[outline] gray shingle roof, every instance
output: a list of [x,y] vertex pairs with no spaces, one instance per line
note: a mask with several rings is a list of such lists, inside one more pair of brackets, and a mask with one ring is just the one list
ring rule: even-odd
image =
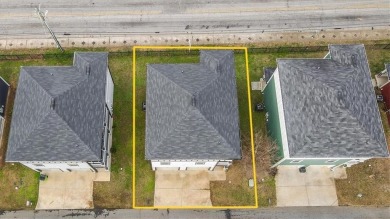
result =
[[106,74],[108,67],[108,53],[82,53],[76,52],[74,56],[74,65],[70,67],[22,67],[20,74],[14,105],[6,160],[10,162],[15,161],[99,161],[101,157],[102,136],[103,131],[106,79]]
[[263,69],[263,77],[266,83],[267,83],[272,76],[275,70],[275,68],[270,67],[266,67],[264,68]]
[[390,63],[386,63],[385,66],[388,76],[390,76]]
[[389,155],[375,95],[371,82],[370,72],[364,47],[363,45],[329,45],[331,59],[277,59],[281,88],[290,157],[385,157]]
[[241,159],[241,152],[239,130],[239,119],[234,60],[233,51],[200,51],[200,64],[152,64],[147,66],[146,127],[146,148],[145,153],[146,159]]

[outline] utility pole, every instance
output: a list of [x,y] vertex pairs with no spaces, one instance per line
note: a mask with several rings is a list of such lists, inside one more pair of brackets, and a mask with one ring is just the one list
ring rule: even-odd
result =
[[52,37],[56,43],[57,47],[58,48],[62,51],[60,52],[64,52],[64,50],[61,46],[53,31],[51,29],[46,22],[46,16],[48,12],[48,10],[44,11],[46,12],[41,11],[40,4],[39,5],[37,9],[36,7],[36,13],[39,17],[42,23],[42,25],[44,25],[48,30]]

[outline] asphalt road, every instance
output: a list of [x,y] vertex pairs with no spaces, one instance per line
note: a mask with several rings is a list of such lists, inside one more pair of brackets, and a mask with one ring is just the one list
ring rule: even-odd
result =
[[93,0],[71,0],[67,1],[61,0],[20,0],[16,1],[6,0],[0,0],[0,38],[4,39],[17,38],[47,38],[48,34],[43,28],[39,18],[34,12],[39,3],[42,2],[41,9],[48,10],[47,17],[47,22],[55,33],[59,36],[91,37],[108,36],[160,34],[168,35],[191,33],[198,34],[211,33],[215,34],[222,33],[255,33],[264,32],[306,31],[319,30],[382,27],[390,28],[390,0],[277,0],[190,0],[107,0],[103,1]]
[[0,218],[3,219],[20,218],[27,219],[33,218],[40,219],[72,218],[85,219],[99,218],[114,219],[120,219],[124,218],[133,219],[152,219],[156,218],[161,219],[245,219],[316,219],[388,219],[390,216],[390,208],[356,207],[290,207],[288,208],[265,208],[250,210],[164,210],[106,210],[84,211],[80,210],[40,211],[24,211],[0,212]]

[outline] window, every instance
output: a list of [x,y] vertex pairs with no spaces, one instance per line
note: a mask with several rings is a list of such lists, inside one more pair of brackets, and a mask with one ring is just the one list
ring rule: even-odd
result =
[[40,167],[44,167],[44,165],[42,164],[32,164],[35,166]]
[[68,166],[76,167],[79,166],[76,162],[75,164],[68,164]]
[[293,160],[289,163],[299,163],[303,161],[304,160]]
[[324,163],[334,163],[338,161],[339,160],[328,160]]
[[160,165],[170,165],[170,161],[160,161]]
[[195,162],[195,165],[204,165],[206,163],[203,161],[199,161]]

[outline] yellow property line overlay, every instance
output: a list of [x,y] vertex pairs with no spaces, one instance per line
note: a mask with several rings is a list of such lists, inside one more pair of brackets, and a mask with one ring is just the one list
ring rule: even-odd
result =
[[[133,129],[132,135],[133,147],[133,160],[132,177],[133,175],[132,184],[132,207],[135,209],[251,209],[258,208],[258,202],[256,169],[255,162],[254,144],[253,131],[252,116],[251,105],[252,107],[251,98],[250,79],[249,70],[248,51],[247,47],[207,47],[197,46],[193,47],[183,46],[133,46],[133,70],[132,75],[133,87],[132,92],[133,90],[133,123],[132,121]],[[136,74],[136,50],[139,49],[173,50],[182,50],[186,49],[191,50],[191,49],[198,50],[244,50],[245,56],[247,85],[248,103],[250,130],[250,139],[252,151],[252,165],[254,185],[255,201],[255,206],[155,206],[136,206],[136,188],[135,184],[136,174],[136,149],[135,151],[136,143],[136,133],[135,129],[136,119],[136,115],[135,111],[136,107],[136,84],[135,80]]]

